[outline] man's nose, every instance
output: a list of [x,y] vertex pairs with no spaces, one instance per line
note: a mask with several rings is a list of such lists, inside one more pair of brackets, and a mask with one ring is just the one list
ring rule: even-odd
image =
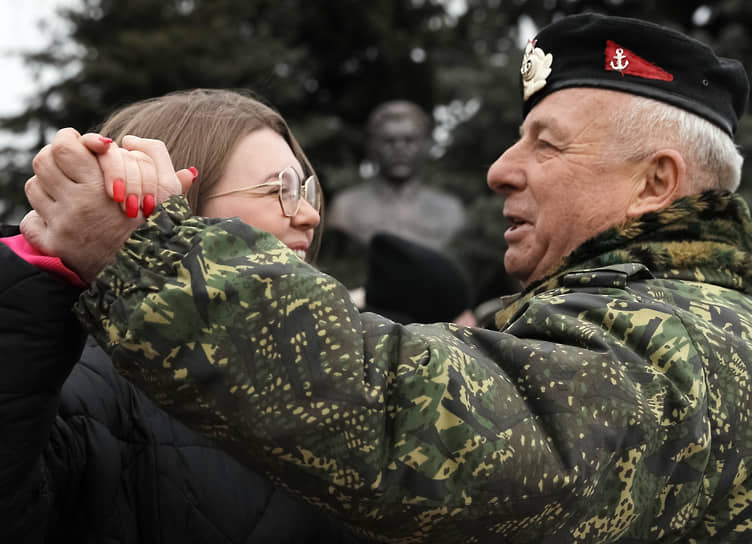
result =
[[500,156],[496,160],[490,167],[487,173],[487,184],[493,191],[504,196],[515,190],[520,190],[524,187],[526,180],[526,173],[524,167],[522,147],[519,141],[510,147]]

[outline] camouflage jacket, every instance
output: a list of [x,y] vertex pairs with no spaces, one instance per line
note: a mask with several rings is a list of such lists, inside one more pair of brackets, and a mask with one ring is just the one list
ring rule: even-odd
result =
[[498,331],[462,328],[449,324],[399,326],[374,314],[358,314],[342,285],[297,258],[272,237],[236,221],[192,218],[183,198],[172,199],[140,229],[79,302],[78,312],[126,375],[167,410],[217,442],[247,465],[262,467],[274,481],[348,521],[362,533],[386,542],[749,542],[752,537],[752,421],[750,365],[752,361],[752,219],[741,198],[724,193],[704,193],[596,237],[577,250],[558,273],[524,293],[497,316]]

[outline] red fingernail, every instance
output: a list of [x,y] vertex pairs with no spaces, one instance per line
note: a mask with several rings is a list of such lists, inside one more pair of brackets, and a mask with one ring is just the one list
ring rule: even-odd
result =
[[120,179],[116,179],[113,183],[113,200],[116,202],[123,202],[125,199],[125,190],[124,181]]
[[192,173],[193,177],[193,179],[194,183],[198,176],[198,170],[194,167],[192,166],[188,168],[191,173]]
[[138,201],[138,196],[134,194],[129,194],[126,200],[126,216],[133,218],[137,217],[139,204]]
[[145,217],[149,217],[155,209],[155,199],[154,195],[150,194],[146,194],[143,198],[142,209],[143,209],[143,213]]
[[99,139],[103,144],[108,145],[112,143],[114,141],[110,138],[100,136]]

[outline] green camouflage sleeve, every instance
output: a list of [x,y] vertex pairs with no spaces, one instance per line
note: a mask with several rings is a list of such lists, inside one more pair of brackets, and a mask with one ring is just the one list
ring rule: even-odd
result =
[[[83,297],[76,309],[124,374],[172,414],[217,442],[247,465],[263,469],[274,481],[383,542],[549,542],[608,542],[629,537],[635,542],[651,541],[695,523],[711,492],[701,473],[708,460],[707,400],[702,363],[680,320],[659,304],[638,303],[623,290],[611,289],[571,299],[538,297],[525,307],[506,333],[446,325],[401,325],[355,310],[343,285],[300,260],[273,237],[234,220],[192,218],[183,198],[174,198],[148,221]],[[671,365],[679,356],[686,364]]]

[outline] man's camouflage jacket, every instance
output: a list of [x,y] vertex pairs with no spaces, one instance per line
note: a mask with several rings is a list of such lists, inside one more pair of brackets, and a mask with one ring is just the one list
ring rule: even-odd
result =
[[741,197],[711,191],[675,202],[672,206],[599,235],[576,250],[555,274],[526,290],[496,315],[496,330],[464,328],[450,324],[400,326],[374,314],[359,314],[341,284],[300,260],[273,237],[234,220],[193,218],[182,196],[170,200],[140,229],[81,299],[77,310],[124,374],[171,413],[220,444],[243,462],[263,469],[278,483],[378,540],[398,542],[748,542],[752,540],[752,380],[752,219]]

